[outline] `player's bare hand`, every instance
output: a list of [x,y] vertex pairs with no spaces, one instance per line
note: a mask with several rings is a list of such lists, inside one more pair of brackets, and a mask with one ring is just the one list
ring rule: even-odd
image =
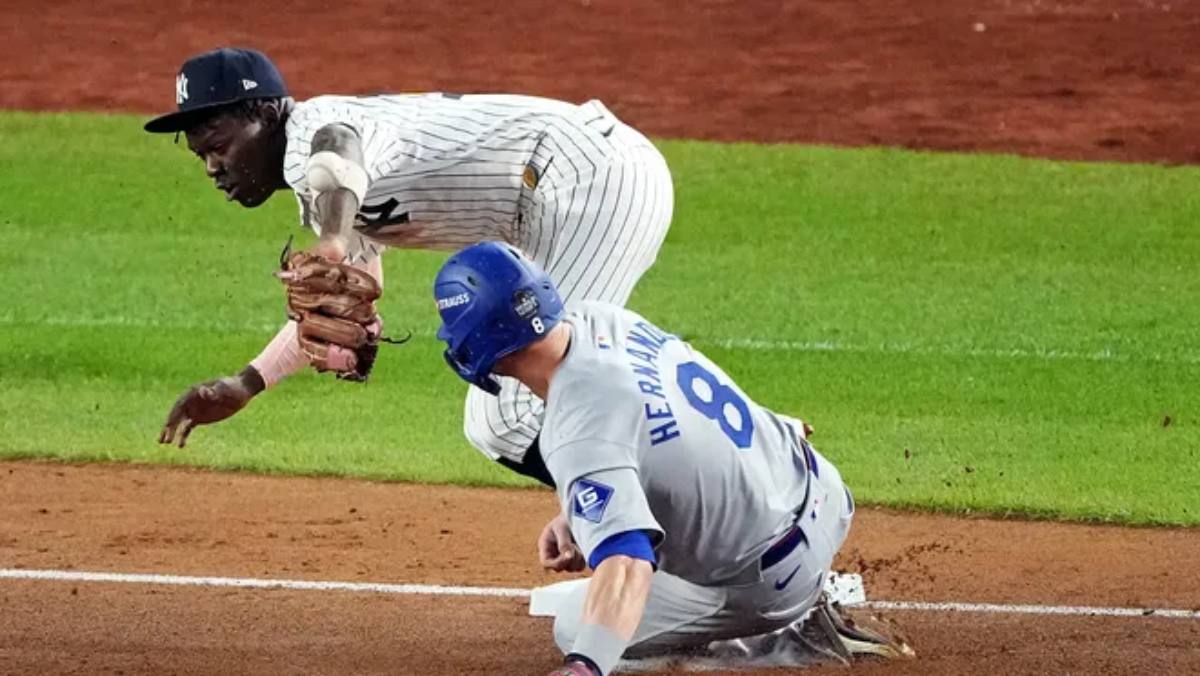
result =
[[160,433],[158,441],[163,444],[176,444],[182,449],[185,445],[188,437],[196,426],[220,421],[230,417],[239,411],[264,387],[261,377],[249,366],[241,375],[207,381],[193,386],[176,400]]
[[571,535],[566,517],[560,513],[544,527],[538,539],[538,547],[539,561],[544,568],[556,572],[576,572],[581,571],[587,566],[582,553]]

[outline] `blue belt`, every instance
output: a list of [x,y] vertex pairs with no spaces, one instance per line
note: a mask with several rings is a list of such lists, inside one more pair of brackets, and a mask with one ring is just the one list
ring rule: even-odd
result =
[[802,529],[797,525],[793,525],[785,532],[783,536],[767,549],[761,557],[761,569],[765,570],[775,565],[792,553],[801,542],[807,543],[807,539]]

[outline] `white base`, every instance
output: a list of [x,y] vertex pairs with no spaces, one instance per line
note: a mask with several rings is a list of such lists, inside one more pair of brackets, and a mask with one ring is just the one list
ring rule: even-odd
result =
[[575,589],[587,583],[588,578],[579,578],[556,583],[546,586],[531,589],[529,615],[537,617],[557,617],[557,610],[565,598]]
[[865,588],[861,575],[853,573],[842,573],[831,571],[825,583],[825,591],[833,602],[843,605],[861,604],[866,602]]

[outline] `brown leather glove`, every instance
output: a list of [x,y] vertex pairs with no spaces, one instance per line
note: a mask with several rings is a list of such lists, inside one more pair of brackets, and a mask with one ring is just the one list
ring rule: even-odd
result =
[[298,344],[317,371],[334,371],[340,379],[362,382],[367,379],[375,362],[383,325],[373,302],[383,293],[379,283],[367,272],[351,265],[330,261],[318,255],[303,251],[289,252],[286,248],[281,258],[281,271],[275,274],[284,282],[287,298],[287,315],[298,324]]

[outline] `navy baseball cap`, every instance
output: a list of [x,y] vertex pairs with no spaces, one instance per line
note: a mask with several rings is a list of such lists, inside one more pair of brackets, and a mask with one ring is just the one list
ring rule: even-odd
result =
[[154,118],[145,124],[144,129],[149,132],[166,133],[185,131],[202,120],[216,108],[242,100],[285,97],[288,93],[282,77],[275,65],[263,53],[250,49],[221,48],[192,57],[183,64],[176,79],[176,102],[179,110]]

